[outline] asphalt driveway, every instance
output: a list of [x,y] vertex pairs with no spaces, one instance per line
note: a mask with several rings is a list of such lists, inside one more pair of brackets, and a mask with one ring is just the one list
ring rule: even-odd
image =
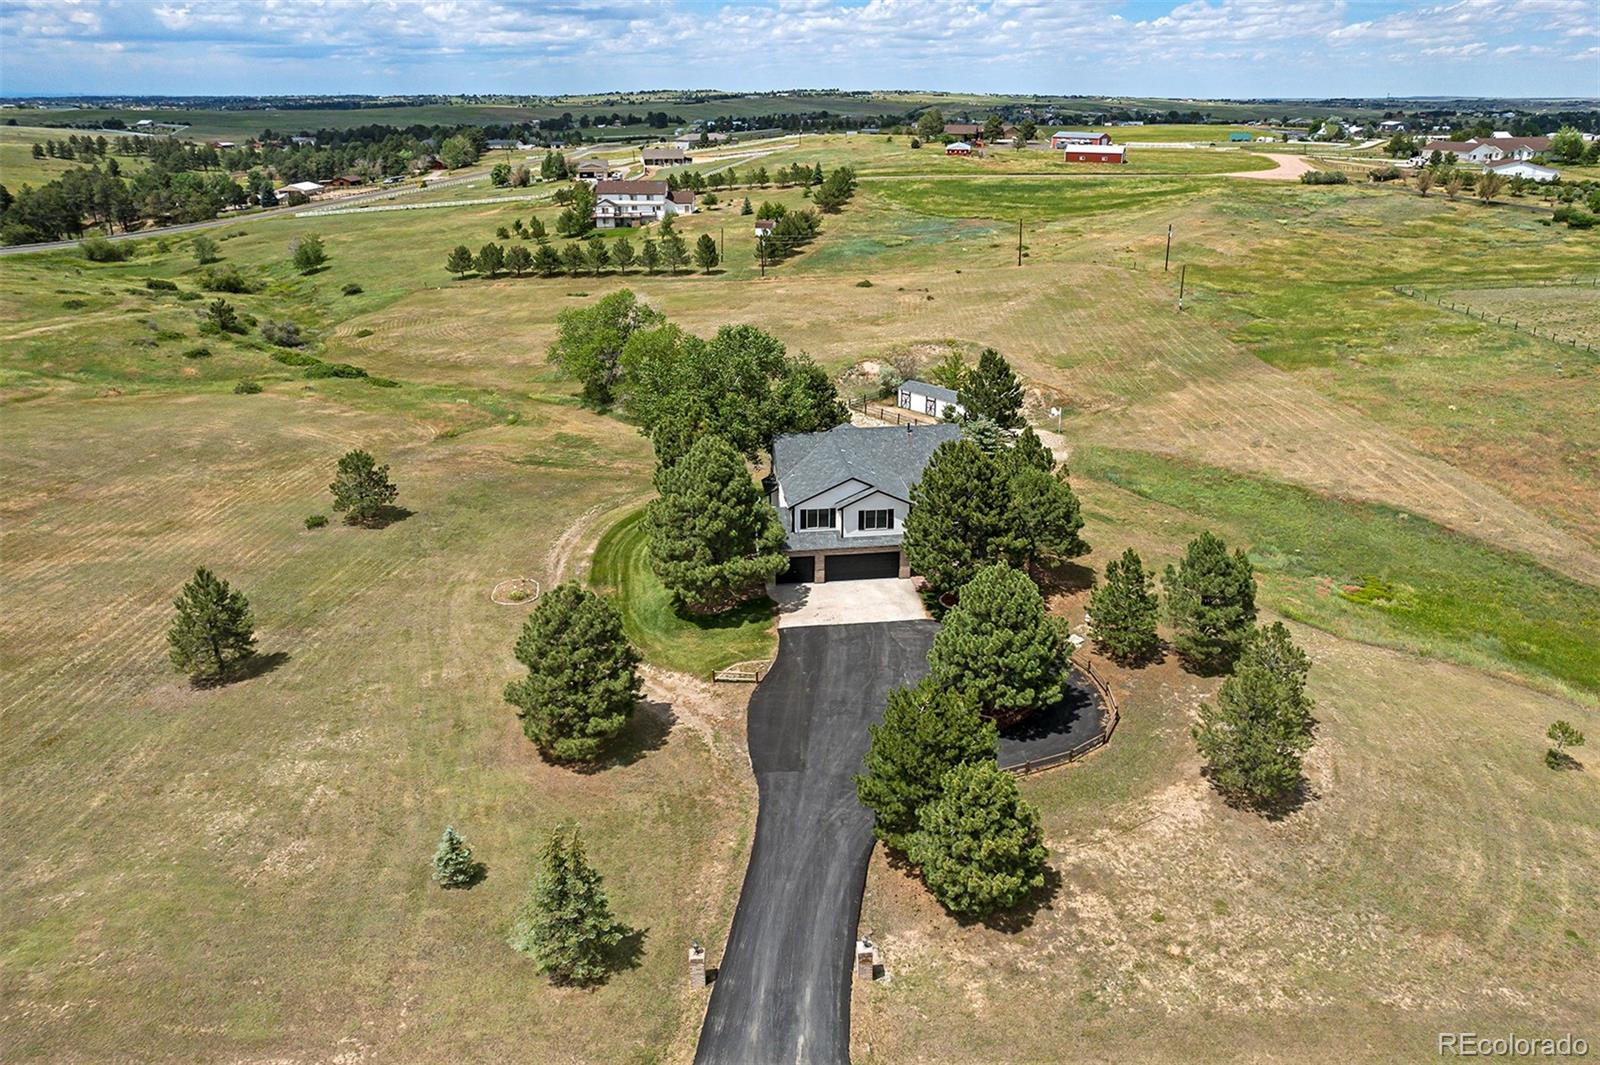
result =
[[748,744],[760,794],[757,829],[750,864],[715,983],[695,1060],[702,1065],[846,1065],[849,1059],[849,1013],[854,942],[872,839],[870,814],[857,800],[853,781],[869,743],[867,724],[880,720],[889,688],[921,679],[937,624],[921,620],[865,624],[782,627],[777,662],[750,699]]

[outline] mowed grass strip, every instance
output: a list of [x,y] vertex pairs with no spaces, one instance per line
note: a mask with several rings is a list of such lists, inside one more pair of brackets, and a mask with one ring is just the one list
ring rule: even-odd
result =
[[1077,182],[974,177],[970,180],[877,180],[869,186],[872,194],[894,205],[924,214],[958,218],[1052,220],[1181,202],[1204,191],[1205,186],[1198,182],[1167,179],[1136,179],[1086,178]]
[[590,578],[592,584],[611,595],[622,614],[626,632],[647,661],[659,666],[704,677],[716,670],[744,661],[772,659],[776,649],[774,603],[766,596],[720,615],[701,619],[681,610],[674,598],[649,567],[648,537],[642,508],[622,518],[605,533],[595,550]]
[[1264,581],[1267,605],[1288,616],[1344,635],[1383,642],[1484,667],[1515,672],[1591,698],[1600,694],[1600,589],[1561,577],[1528,559],[1451,532],[1421,518],[1390,507],[1335,499],[1293,486],[1139,452],[1087,447],[1074,455],[1073,473],[1111,484],[1218,524],[1232,538],[1242,538]]

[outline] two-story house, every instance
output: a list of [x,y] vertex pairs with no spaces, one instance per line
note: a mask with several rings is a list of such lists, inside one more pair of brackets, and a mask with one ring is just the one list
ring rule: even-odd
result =
[[593,216],[597,228],[623,228],[655,222],[673,214],[688,214],[694,212],[694,198],[691,190],[671,190],[665,180],[599,180],[594,185],[596,200]]
[[791,559],[789,570],[778,579],[787,582],[824,582],[828,580],[909,577],[911,573],[901,550],[904,523],[911,506],[911,491],[938,445],[962,436],[959,425],[944,423],[903,427],[862,427],[843,425],[824,432],[779,436],[772,446],[773,469],[764,485],[786,531],[785,551]]

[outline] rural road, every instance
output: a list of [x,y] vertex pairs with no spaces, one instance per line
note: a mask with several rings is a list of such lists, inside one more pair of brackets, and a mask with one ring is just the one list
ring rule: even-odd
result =
[[867,725],[880,719],[889,688],[921,679],[937,624],[926,620],[782,628],[776,665],[752,695],[749,711],[749,749],[760,795],[756,838],[727,946],[720,963],[696,1055],[697,1065],[848,1065],[853,951],[868,862],[873,844],[870,813],[857,800],[853,781],[869,744]]

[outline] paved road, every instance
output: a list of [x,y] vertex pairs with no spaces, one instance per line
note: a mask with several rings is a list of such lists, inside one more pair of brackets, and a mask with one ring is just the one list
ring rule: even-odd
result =
[[701,1065],[847,1065],[853,948],[872,839],[870,813],[857,801],[853,782],[868,745],[867,724],[880,719],[888,688],[920,679],[937,625],[929,620],[782,628],[776,664],[752,696],[749,713],[749,747],[761,797],[753,853],[713,991],[695,1059]]

